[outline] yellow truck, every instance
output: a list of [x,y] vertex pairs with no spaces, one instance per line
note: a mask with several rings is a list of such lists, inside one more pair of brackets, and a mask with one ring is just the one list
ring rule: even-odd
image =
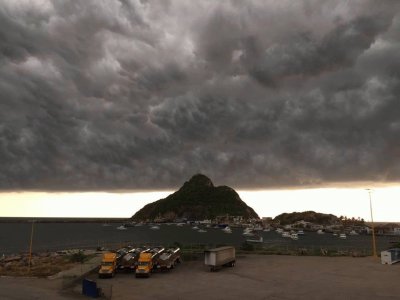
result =
[[103,256],[100,268],[98,274],[99,278],[106,277],[114,277],[116,271],[117,265],[117,255],[118,254],[109,252],[110,253],[104,253]]
[[141,252],[138,260],[138,264],[136,270],[136,277],[149,277],[154,268],[157,268],[158,262],[158,257],[163,253],[165,249],[163,248],[153,248],[149,250],[144,252]]
[[153,257],[152,259],[153,254],[148,252],[142,252],[139,257],[138,264],[136,270],[136,277],[149,277],[151,272],[153,268]]

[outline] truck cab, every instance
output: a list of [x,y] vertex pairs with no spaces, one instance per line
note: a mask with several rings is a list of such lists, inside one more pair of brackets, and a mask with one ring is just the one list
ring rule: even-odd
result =
[[138,264],[136,270],[136,277],[149,277],[151,272],[153,268],[153,254],[148,252],[142,252],[139,257]]
[[114,277],[116,271],[117,265],[117,254],[115,253],[104,253],[103,256],[100,268],[98,274],[99,278],[106,277]]

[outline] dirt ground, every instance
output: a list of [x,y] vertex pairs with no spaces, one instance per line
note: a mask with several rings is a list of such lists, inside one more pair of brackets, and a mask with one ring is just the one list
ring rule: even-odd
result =
[[[135,278],[134,274],[118,273],[114,279],[98,279],[95,273],[88,277],[98,282],[108,296],[112,295],[112,299],[175,299],[290,299],[374,299],[399,299],[400,291],[400,264],[390,265],[382,265],[379,260],[368,257],[361,258],[343,257],[278,256],[248,255],[238,257],[236,266],[232,268],[225,268],[217,272],[209,272],[203,265],[202,261],[184,262],[175,269],[168,273],[155,273],[149,278]],[[60,293],[55,281],[51,282],[47,279],[0,278],[0,299],[84,299],[80,294],[74,294],[70,291]],[[26,298],[8,297],[16,291],[31,296]],[[80,287],[74,289],[79,292]]]

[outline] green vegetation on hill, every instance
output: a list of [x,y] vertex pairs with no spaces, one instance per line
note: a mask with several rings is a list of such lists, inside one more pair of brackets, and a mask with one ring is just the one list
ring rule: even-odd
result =
[[146,205],[131,218],[135,221],[152,221],[157,220],[168,221],[172,221],[178,218],[185,218],[193,220],[214,219],[215,217],[227,214],[231,216],[242,216],[245,218],[259,218],[253,209],[245,204],[240,198],[236,191],[227,186],[221,186],[215,187],[209,178],[201,174],[196,174],[179,189],[179,190],[165,198]]

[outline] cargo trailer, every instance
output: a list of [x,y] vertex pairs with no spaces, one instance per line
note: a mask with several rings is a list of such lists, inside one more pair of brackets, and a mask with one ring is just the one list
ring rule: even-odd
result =
[[392,248],[381,252],[381,263],[384,264],[393,264],[399,262],[400,262],[400,248]]
[[214,271],[224,266],[228,266],[231,267],[235,266],[235,248],[231,246],[224,246],[226,247],[222,247],[206,250],[205,251],[205,265],[210,268],[210,271]]

